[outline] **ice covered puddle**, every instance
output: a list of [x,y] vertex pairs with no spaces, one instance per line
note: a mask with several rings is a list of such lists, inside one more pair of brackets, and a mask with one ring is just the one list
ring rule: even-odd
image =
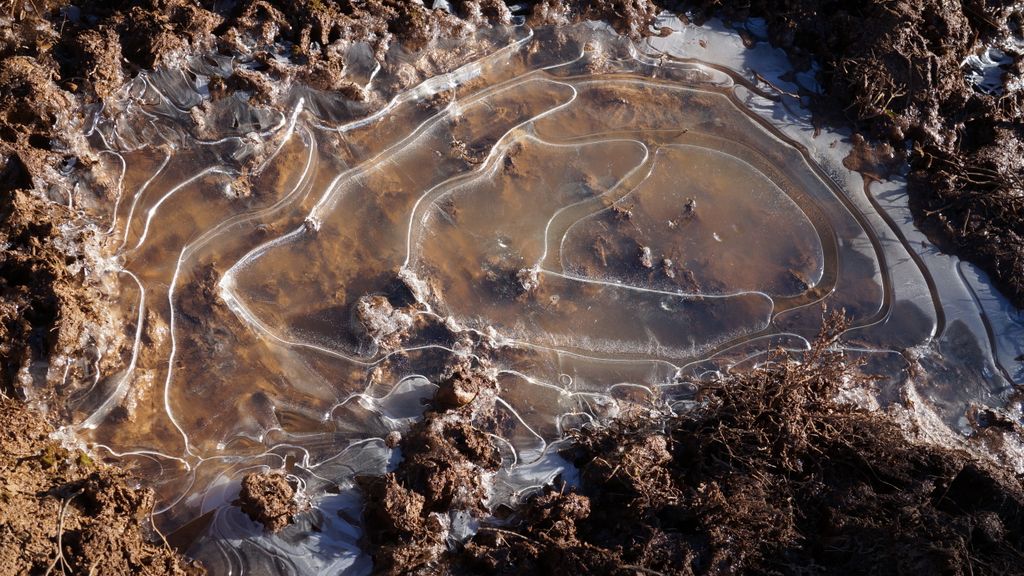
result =
[[[356,474],[380,474],[400,457],[383,440],[419,417],[446,366],[468,360],[498,381],[505,426],[491,431],[505,456],[493,487],[495,504],[551,479],[563,466],[551,447],[567,428],[653,402],[682,409],[701,377],[758,361],[772,348],[804,349],[820,325],[823,306],[845,310],[853,323],[845,344],[883,377],[877,398],[883,403],[912,384],[954,425],[971,402],[1000,404],[1013,378],[1014,339],[989,340],[982,309],[999,322],[993,334],[1011,334],[1016,320],[974,276],[941,255],[907,249],[922,240],[908,223],[898,182],[865,189],[859,176],[841,167],[849,146],[839,134],[816,134],[797,100],[766,85],[751,84],[752,70],[788,92],[799,88],[782,80],[786,59],[763,44],[745,51],[736,33],[666,21],[673,34],[633,44],[597,26],[532,31],[521,27],[488,35],[466,65],[408,88],[398,82],[418,56],[394,50],[380,68],[355,49],[350,72],[368,96],[363,103],[294,86],[280,112],[249,107],[243,93],[212,102],[200,94],[207,78],[231,74],[228,58],[197,60],[189,69],[144,75],[130,87],[122,115],[100,122],[91,135],[96,146],[123,160],[122,192],[111,216],[120,254],[126,330],[136,344],[117,374],[108,374],[75,398],[79,434],[105,453],[135,463],[160,495],[159,525],[216,573],[362,573],[370,563],[359,547],[359,497],[351,482]],[[282,533],[269,537],[232,505],[242,474],[265,467],[287,470],[312,508]]]

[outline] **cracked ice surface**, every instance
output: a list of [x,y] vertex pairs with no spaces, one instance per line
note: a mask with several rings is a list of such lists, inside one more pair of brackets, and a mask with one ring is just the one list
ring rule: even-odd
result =
[[[205,59],[184,70],[145,74],[129,86],[123,113],[99,123],[91,135],[96,146],[123,160],[122,191],[110,217],[132,347],[122,369],[76,395],[77,433],[101,452],[135,464],[159,495],[158,523],[218,573],[363,573],[370,561],[360,550],[356,474],[381,474],[401,456],[383,443],[389,432],[405,430],[420,415],[452,357],[473,358],[497,379],[507,427],[491,431],[502,447],[503,469],[494,480],[494,502],[509,500],[565,471],[556,449],[565,429],[643,405],[684,409],[697,381],[717,372],[762,361],[771,348],[805,349],[821,323],[822,305],[845,310],[852,321],[845,345],[887,378],[880,383],[880,402],[906,384],[911,361],[937,375],[921,387],[954,427],[971,401],[999,405],[1013,379],[1020,338],[1001,336],[990,343],[986,322],[997,321],[996,335],[1021,333],[1021,319],[986,288],[984,278],[920,246],[897,181],[868,187],[838,162],[850,147],[841,133],[816,133],[798,100],[751,81],[751,71],[794,93],[799,86],[782,80],[786,58],[763,44],[745,52],[736,34],[665,19],[675,33],[634,44],[597,25],[535,31],[520,27],[488,34],[461,67],[389,93],[388,70],[365,62],[365,50],[353,49],[353,74],[376,99],[376,107],[295,86],[280,110],[251,108],[241,94],[212,104],[202,93],[207,78],[230,73],[231,59]],[[285,468],[313,507],[282,533],[268,537],[230,504],[246,471]]]

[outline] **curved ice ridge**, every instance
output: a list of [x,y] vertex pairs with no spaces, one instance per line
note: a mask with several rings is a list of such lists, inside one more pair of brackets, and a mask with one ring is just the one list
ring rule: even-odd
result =
[[[297,86],[283,112],[250,107],[242,94],[212,103],[203,89],[209,76],[230,74],[230,58],[201,59],[188,68],[142,75],[129,86],[119,115],[101,118],[90,134],[97,149],[116,159],[121,171],[109,232],[119,250],[130,349],[122,369],[76,397],[79,435],[113,457],[134,462],[159,493],[158,523],[217,573],[363,573],[370,562],[359,546],[357,474],[382,474],[401,456],[382,439],[416,421],[451,358],[474,358],[498,380],[508,429],[492,431],[506,459],[492,486],[494,503],[511,500],[569,470],[556,451],[566,429],[638,409],[686,409],[696,382],[725,370],[757,364],[771,348],[805,349],[820,326],[823,306],[845,310],[853,322],[843,345],[883,376],[873,400],[885,404],[911,385],[956,427],[971,403],[1002,405],[1014,380],[1020,383],[1024,319],[993,293],[980,272],[936,252],[912,226],[899,179],[869,187],[840,163],[851,147],[842,133],[816,132],[794,93],[816,89],[807,73],[790,82],[785,56],[762,43],[747,51],[736,34],[715,24],[699,28],[666,16],[659,24],[676,32],[633,44],[599,25],[535,31],[520,27],[488,34],[489,55],[389,94],[389,66],[367,63],[358,46],[364,89],[378,100],[377,110]],[[285,469],[311,508],[280,535],[266,536],[232,505],[242,474],[258,469]]]

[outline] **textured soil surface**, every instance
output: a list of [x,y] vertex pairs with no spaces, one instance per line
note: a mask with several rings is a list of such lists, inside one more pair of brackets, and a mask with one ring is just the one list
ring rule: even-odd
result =
[[290,524],[294,515],[299,511],[295,498],[295,488],[284,475],[276,473],[252,473],[245,476],[242,481],[238,504],[243,511],[252,519],[262,524],[267,531],[275,532]]
[[412,454],[370,492],[365,515],[378,574],[959,574],[1007,574],[1017,572],[1024,547],[1024,486],[1019,478],[961,452],[913,442],[892,423],[873,413],[838,403],[839,382],[852,383],[860,379],[854,366],[831,347],[842,323],[837,319],[800,362],[779,354],[768,367],[710,382],[698,390],[699,409],[670,419],[621,421],[612,427],[576,431],[574,447],[564,453],[580,470],[579,486],[554,485],[535,495],[503,522],[487,518],[468,542],[443,545],[455,512],[481,517],[483,498],[478,488],[495,465],[486,435],[462,425],[469,411],[487,413],[486,398],[457,409],[467,414],[432,412],[400,444]]
[[147,521],[154,503],[152,490],[138,488],[128,472],[97,463],[83,452],[66,450],[48,436],[53,430],[14,399],[0,398],[0,574],[198,575],[205,572],[185,562],[169,547],[162,543],[158,534],[145,533],[141,525]]
[[367,548],[373,552],[375,572],[395,575],[436,568],[437,563],[445,556],[449,543],[458,541],[456,523],[489,517],[486,504],[488,476],[501,466],[501,456],[484,429],[498,429],[501,425],[495,415],[496,383],[482,374],[480,368],[461,365],[450,368],[434,399],[435,410],[426,411],[425,417],[396,442],[404,458],[396,471],[381,478],[363,478],[360,483],[366,498],[364,521]]
[[[954,451],[914,445],[880,417],[834,404],[837,382],[848,375],[841,359],[821,348],[804,365],[788,361],[704,387],[704,408],[673,420],[625,422],[612,429],[580,431],[571,458],[583,471],[580,486],[539,493],[499,526],[485,526],[466,545],[452,545],[460,522],[482,519],[485,478],[498,466],[496,451],[480,428],[494,384],[471,370],[453,371],[436,399],[437,409],[401,439],[405,459],[395,475],[365,480],[367,536],[381,572],[530,573],[815,573],[1014,573],[1023,551],[1021,480]],[[49,359],[97,348],[92,329],[109,321],[102,289],[84,273],[85,251],[102,240],[77,225],[78,209],[63,200],[77,179],[89,182],[94,204],[113,202],[115,186],[81,136],[90,108],[110,98],[132,74],[199,51],[246,52],[265,66],[241,70],[211,85],[212,97],[241,89],[269,102],[276,84],[291,80],[359,95],[342,77],[340,55],[321,48],[341,39],[370,41],[381,55],[395,41],[412,48],[468,33],[467,24],[507,24],[513,15],[504,1],[451,1],[454,15],[409,1],[151,0],[122,1],[0,0],[0,365],[0,573],[183,574],[189,569],[140,526],[150,510],[152,495],[136,488],[129,474],[104,468],[47,440],[48,427],[17,398],[51,408],[43,417],[59,424],[66,391],[48,368]],[[912,208],[920,225],[944,248],[982,266],[1013,301],[1024,307],[1024,134],[1020,91],[989,95],[967,84],[961,62],[982,44],[1021,30],[1021,17],[1008,0],[706,0],[654,3],[647,0],[545,1],[526,4],[529,24],[561,24],[581,17],[607,20],[626,34],[643,35],[662,7],[699,18],[765,17],[772,42],[788,51],[799,68],[817,60],[825,94],[814,102],[821,122],[850,123],[909,159]],[[251,481],[252,513],[276,530],[295,510],[280,477]],[[290,46],[292,67],[277,67],[269,50],[243,48],[242,37],[259,39],[262,46]],[[1023,69],[1018,53],[1005,78],[1019,81]]]

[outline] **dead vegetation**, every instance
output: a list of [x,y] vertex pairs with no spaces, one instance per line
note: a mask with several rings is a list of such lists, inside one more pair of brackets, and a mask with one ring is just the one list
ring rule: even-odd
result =
[[969,155],[952,154],[932,146],[917,146],[914,151],[914,160],[921,167],[911,175],[911,182],[919,188],[929,190],[930,194],[913,198],[912,205],[917,207],[925,224],[934,232],[938,232],[951,249],[968,251],[971,259],[992,275],[1020,307],[1024,301],[1024,289],[1019,284],[1024,276],[1024,159],[1024,145],[1021,141],[1024,125],[997,125],[991,129],[990,141]]
[[1024,490],[1019,479],[959,452],[910,442],[896,427],[877,414],[835,403],[838,388],[861,377],[832,344],[842,325],[834,322],[802,359],[778,353],[770,364],[750,372],[730,375],[700,387],[698,408],[664,422],[636,421],[576,432],[576,445],[568,454],[582,472],[579,487],[551,487],[531,498],[508,524],[481,528],[474,538],[445,558],[448,574],[956,574],[969,575],[1014,573],[1024,551]]

